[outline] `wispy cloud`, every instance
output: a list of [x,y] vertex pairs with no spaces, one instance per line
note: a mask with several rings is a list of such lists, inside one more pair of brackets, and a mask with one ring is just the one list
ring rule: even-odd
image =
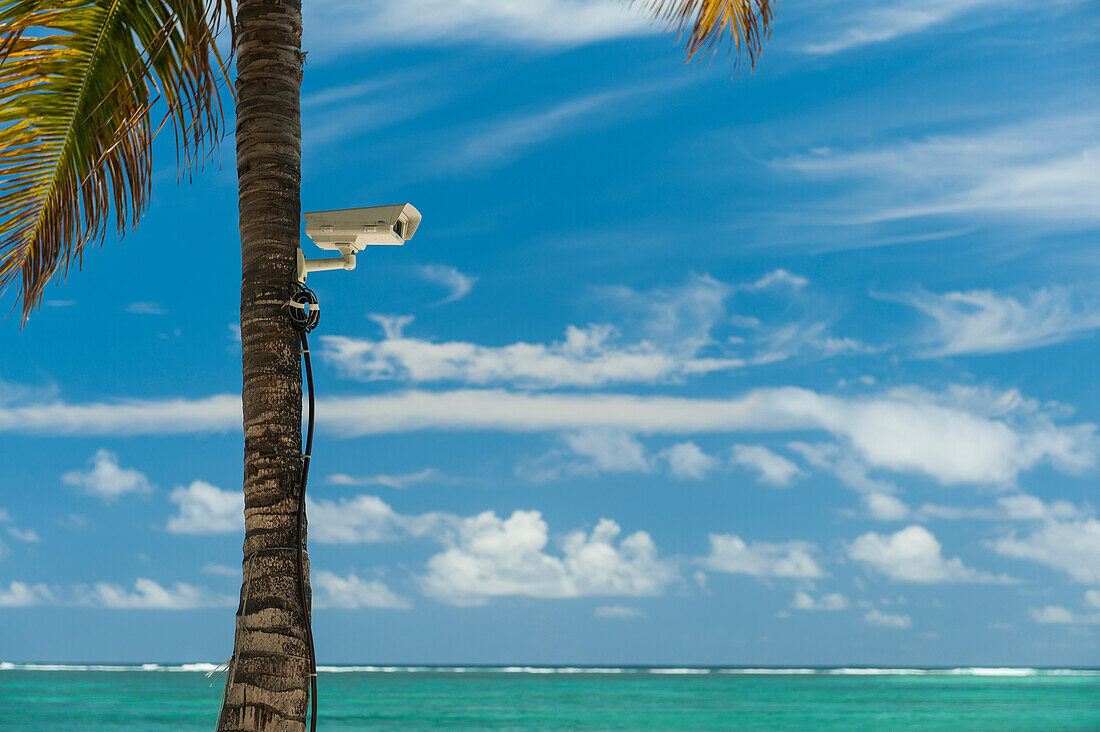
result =
[[546,344],[519,342],[497,347],[461,341],[439,342],[405,336],[404,331],[413,321],[411,316],[371,316],[382,328],[385,338],[379,341],[341,336],[323,336],[323,357],[347,376],[361,380],[450,381],[473,384],[507,384],[529,388],[588,387],[620,383],[662,383],[742,366],[744,360],[731,354],[732,345],[716,343],[710,332],[727,317],[725,301],[732,289],[712,278],[696,275],[680,286],[639,292],[626,288],[600,288],[599,297],[623,314],[624,326],[608,323],[568,326],[562,340]]
[[357,477],[341,473],[329,475],[326,482],[331,485],[364,487],[369,486],[379,486],[397,489],[403,489],[415,484],[431,481],[437,481],[441,479],[441,474],[437,469],[428,468],[417,472],[391,475],[387,474],[379,474],[371,476]]
[[135,302],[128,305],[126,309],[130,314],[151,315],[164,315],[167,311],[157,303],[153,302]]
[[638,11],[620,3],[602,0],[410,0],[326,0],[305,6],[307,35],[310,28],[323,28],[325,44],[311,43],[326,53],[360,47],[368,37],[373,47],[439,43],[453,44],[465,42],[554,46],[573,46],[616,38],[651,34],[660,31]]
[[1029,120],[996,128],[950,135],[935,135],[873,149],[855,150],[820,148],[811,153],[775,161],[775,167],[822,179],[852,181],[854,189],[832,203],[832,208],[848,214],[834,220],[838,223],[863,224],[930,216],[993,217],[1041,221],[1049,225],[1070,226],[1100,221],[1100,210],[1094,203],[1100,195],[1100,142],[1096,114],[1075,114]]
[[520,113],[491,122],[482,130],[470,136],[447,161],[450,167],[459,170],[496,167],[512,162],[530,148],[581,131],[607,126],[627,112],[629,102],[643,96],[657,94],[682,86],[682,81],[643,84],[580,96],[541,110]]
[[[807,53],[819,55],[830,54],[874,43],[879,43],[922,32],[944,24],[969,12],[984,8],[1003,12],[1007,8],[1022,5],[1016,0],[888,0],[870,5],[845,3],[839,13],[839,21],[820,23],[818,27],[832,33],[827,39],[809,43],[802,49]],[[833,7],[834,15],[838,8]]]
[[464,274],[454,267],[445,265],[421,265],[416,268],[422,278],[430,282],[439,284],[448,289],[448,295],[436,304],[447,304],[458,300],[469,294],[479,278]]
[[596,607],[593,614],[596,618],[611,619],[630,619],[642,617],[644,614],[640,609],[619,605],[604,605]]
[[304,112],[303,143],[306,147],[341,142],[370,131],[382,129],[417,117],[443,104],[451,98],[453,92],[437,87],[438,70],[414,69],[407,71],[320,89],[303,95],[302,104]]
[[929,357],[1012,352],[1033,349],[1083,337],[1100,327],[1100,303],[1088,302],[1067,288],[1049,287],[1031,291],[1018,298],[986,290],[934,294],[922,291],[888,298],[913,306],[932,319],[934,324],[923,335],[926,345],[923,355]]
[[[671,383],[747,365],[764,365],[795,358],[818,359],[844,354],[866,353],[872,350],[853,339],[830,336],[828,322],[809,320],[773,326],[731,314],[729,300],[737,292],[743,297],[758,297],[763,290],[780,290],[779,296],[786,299],[807,285],[807,280],[784,270],[777,270],[745,285],[729,285],[706,275],[692,275],[684,284],[641,291],[623,286],[594,288],[594,297],[617,316],[617,321],[567,326],[564,339],[549,343],[519,342],[497,346],[461,341],[436,341],[404,335],[414,321],[412,316],[371,315],[383,332],[383,340],[323,335],[323,357],[345,376],[365,381],[454,382],[478,385],[504,384],[526,388],[590,387],[626,383]],[[439,278],[451,283],[455,300],[472,284],[458,272],[438,272]],[[731,333],[744,333],[746,328],[752,332],[749,340]]]
[[591,387],[617,383],[658,383],[738,367],[743,361],[733,358],[708,358],[678,357],[652,342],[623,343],[621,334],[611,325],[590,325],[582,328],[568,326],[563,340],[548,344],[518,343],[495,347],[457,341],[436,343],[425,339],[408,337],[394,330],[386,339],[378,341],[337,336],[322,336],[323,358],[346,376],[364,381],[398,380],[415,382],[454,382],[474,384],[510,384],[527,388]]

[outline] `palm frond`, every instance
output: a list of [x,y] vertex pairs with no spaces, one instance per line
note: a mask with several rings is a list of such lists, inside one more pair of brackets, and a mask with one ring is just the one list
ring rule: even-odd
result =
[[[0,294],[20,279],[23,322],[35,308],[49,279],[79,262],[88,243],[104,238],[111,218],[120,236],[136,225],[149,200],[152,173],[151,146],[156,133],[169,122],[175,131],[180,173],[197,168],[218,142],[225,122],[219,93],[228,83],[226,67],[215,45],[215,37],[230,16],[230,0],[0,0]],[[155,105],[163,105],[165,116],[158,121],[151,116]]]
[[655,17],[676,29],[678,39],[684,43],[688,61],[700,53],[715,50],[726,41],[736,63],[743,55],[753,67],[771,31],[774,0],[627,0],[632,4],[641,5]]

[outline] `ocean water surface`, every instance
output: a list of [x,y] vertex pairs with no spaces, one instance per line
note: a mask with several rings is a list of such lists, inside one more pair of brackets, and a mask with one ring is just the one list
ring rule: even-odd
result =
[[[1091,730],[1100,729],[1100,669],[961,668],[944,669],[809,668],[485,667],[362,666],[319,668],[319,730],[459,729],[528,730],[742,729],[761,730]],[[223,681],[210,664],[111,666],[84,666],[0,663],[0,728],[6,732],[29,730],[213,730]]]

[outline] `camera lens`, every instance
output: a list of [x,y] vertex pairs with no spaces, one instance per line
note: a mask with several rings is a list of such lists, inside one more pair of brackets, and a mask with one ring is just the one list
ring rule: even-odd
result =
[[404,222],[400,220],[393,225],[393,230],[396,235],[403,238]]

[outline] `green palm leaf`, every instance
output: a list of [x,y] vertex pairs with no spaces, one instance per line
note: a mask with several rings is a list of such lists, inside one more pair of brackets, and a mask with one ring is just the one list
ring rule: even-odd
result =
[[744,55],[753,67],[770,33],[773,17],[774,0],[627,0],[633,4],[642,5],[656,17],[677,30],[678,37],[683,40],[689,61],[698,53],[716,49],[726,41],[737,60]]
[[[80,262],[86,245],[105,236],[111,218],[119,235],[135,225],[148,202],[152,172],[151,141],[169,121],[175,132],[181,173],[196,168],[217,144],[224,121],[219,92],[228,75],[213,41],[230,9],[228,0],[105,0],[0,0],[0,294],[20,278],[23,321],[34,310],[50,277]],[[165,117],[154,125],[153,105],[162,105]]]

